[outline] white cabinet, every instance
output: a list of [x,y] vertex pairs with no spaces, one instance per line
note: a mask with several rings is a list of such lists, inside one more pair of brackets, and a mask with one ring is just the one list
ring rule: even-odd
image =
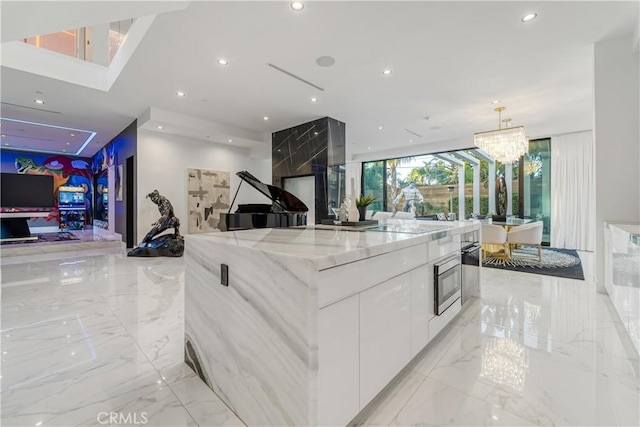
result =
[[[318,425],[346,425],[397,375],[460,310],[459,301],[442,316],[434,316],[434,258],[428,258],[424,246],[417,247],[422,264],[414,256],[397,258],[399,253],[387,254],[366,260],[371,270],[358,267],[357,272],[332,269],[322,279],[329,279],[333,274],[335,280],[322,280],[328,285],[324,297],[319,297],[318,338],[319,360],[318,393]],[[459,248],[455,239],[449,239],[444,244],[445,250],[436,244],[433,251],[437,255],[449,255],[448,246]],[[382,270],[382,266],[394,265],[393,269]],[[381,274],[383,283],[374,284]],[[398,268],[407,268],[400,274]],[[398,274],[389,278],[392,273]]]
[[411,294],[411,334],[412,342],[411,357],[413,357],[427,345],[430,339],[429,334],[429,321],[434,315],[434,293],[433,289],[434,277],[433,263],[431,263],[410,271]]
[[450,307],[445,310],[443,314],[434,317],[430,319],[429,324],[429,336],[431,340],[435,338],[439,332],[441,332],[453,319],[461,310],[461,302],[459,298],[457,301],[453,303]]
[[405,273],[360,293],[360,408],[362,409],[412,358],[411,345],[411,298],[410,273]]
[[359,295],[354,295],[345,299],[319,310],[318,325],[319,372],[318,377],[318,425],[346,425],[360,409],[359,388]]

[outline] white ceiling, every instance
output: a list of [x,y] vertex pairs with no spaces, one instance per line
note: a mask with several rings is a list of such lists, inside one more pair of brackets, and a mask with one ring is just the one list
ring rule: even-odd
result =
[[[105,92],[2,67],[1,102],[27,106],[31,109],[2,105],[2,116],[97,131],[95,141],[81,154],[91,155],[150,107],[224,125],[255,134],[266,134],[328,115],[347,123],[348,155],[380,152],[395,148],[405,150],[426,144],[442,145],[442,141],[468,138],[471,147],[473,132],[496,128],[498,120],[491,101],[498,98],[507,109],[503,117],[512,117],[514,125],[524,125],[531,138],[592,128],[593,43],[627,35],[632,46],[631,36],[638,23],[638,2],[453,2],[307,2],[304,11],[295,14],[286,2],[212,2],[198,1],[183,10],[159,15],[111,89]],[[269,62],[325,89],[322,92],[268,67]],[[335,57],[334,67],[319,67],[314,60],[323,55]],[[33,110],[35,94],[46,101],[47,112]],[[529,11],[538,12],[538,19],[524,24],[519,19]],[[230,60],[228,67],[215,64],[220,57]],[[391,76],[382,76],[383,68],[393,69]],[[175,96],[177,89],[188,93],[184,98]],[[309,101],[311,96],[319,98],[315,105]],[[423,136],[410,135],[405,128]]]
[[2,148],[27,149],[31,151],[46,152],[52,152],[52,144],[56,147],[57,152],[72,154],[80,154],[95,136],[94,132],[78,129],[55,126],[45,126],[37,123],[21,121],[17,121],[10,119],[2,118],[0,120],[1,140]]

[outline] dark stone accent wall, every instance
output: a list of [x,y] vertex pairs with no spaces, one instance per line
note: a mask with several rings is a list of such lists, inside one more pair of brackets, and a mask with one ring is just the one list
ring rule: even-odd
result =
[[345,190],[345,168],[346,150],[345,123],[327,117],[276,132],[272,134],[272,184],[283,189],[283,179],[292,177],[315,176],[315,215],[316,223],[320,223],[321,219],[333,217],[332,207],[338,207],[344,198]]

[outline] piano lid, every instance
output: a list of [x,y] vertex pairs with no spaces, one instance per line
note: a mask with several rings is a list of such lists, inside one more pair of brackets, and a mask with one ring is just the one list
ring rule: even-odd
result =
[[263,183],[247,171],[241,171],[236,173],[242,180],[248,183],[283,209],[289,212],[308,212],[308,207],[300,200],[297,197],[283,189]]

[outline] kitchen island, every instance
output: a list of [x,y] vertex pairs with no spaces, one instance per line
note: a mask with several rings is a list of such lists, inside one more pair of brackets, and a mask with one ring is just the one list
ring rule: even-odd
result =
[[605,254],[604,258],[605,278],[605,288],[621,321],[633,344],[636,352],[640,355],[640,224],[625,224],[604,222],[604,234]]
[[460,233],[479,229],[478,222],[457,222],[449,223],[408,220],[389,220],[373,231],[345,231],[340,229],[300,228],[260,229],[186,236],[185,323],[185,359],[213,391],[248,425],[345,425],[355,417],[384,387],[461,310],[459,299],[438,316],[434,313],[434,265],[441,260],[460,259]]

